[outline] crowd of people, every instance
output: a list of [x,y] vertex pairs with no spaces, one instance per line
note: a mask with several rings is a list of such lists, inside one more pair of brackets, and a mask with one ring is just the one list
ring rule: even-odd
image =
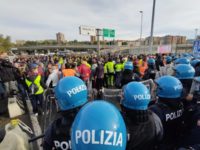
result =
[[[15,90],[12,86],[13,82],[17,83],[18,90],[26,97],[27,90],[33,106],[33,112],[36,116],[42,115],[44,102],[43,95],[45,89],[53,88],[58,105],[60,109],[61,117],[51,123],[45,133],[44,141],[42,145],[45,150],[54,149],[94,150],[120,150],[124,149],[131,150],[154,150],[192,149],[196,150],[200,149],[200,77],[200,60],[191,54],[182,54],[178,55],[172,54],[165,54],[129,56],[115,56],[110,54],[106,56],[97,56],[93,55],[81,56],[33,56],[19,57],[10,62],[1,57],[1,66],[5,68],[0,73],[1,84],[0,85],[1,101],[5,101],[5,96],[12,96]],[[101,99],[103,88],[117,89],[122,89],[122,93],[120,105],[120,110],[109,103],[101,100],[94,100],[88,103],[88,91],[92,89],[96,89],[98,93],[95,98]],[[154,86],[151,90],[142,83],[144,80],[150,80],[154,82]],[[10,72],[13,76],[9,80],[4,77]],[[152,97],[153,93],[156,95],[156,99]]]

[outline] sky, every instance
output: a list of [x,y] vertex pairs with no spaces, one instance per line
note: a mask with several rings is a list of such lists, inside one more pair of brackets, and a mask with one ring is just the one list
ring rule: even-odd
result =
[[[79,35],[79,26],[82,25],[93,26],[97,28],[106,28],[115,29],[116,35],[115,39],[128,40],[132,40],[139,39],[140,35],[141,15],[139,11],[143,10],[143,29],[142,38],[146,37],[150,35],[151,23],[153,0],[1,0],[0,9],[0,34],[11,36],[12,41],[19,40],[35,40],[56,39],[56,32],[63,32],[66,40],[89,40],[89,36]],[[195,28],[199,29],[200,33],[200,12],[199,8],[200,4],[200,0],[156,0],[156,2],[154,32],[154,36],[173,35],[183,35],[188,37],[186,38],[194,38],[195,34]]]

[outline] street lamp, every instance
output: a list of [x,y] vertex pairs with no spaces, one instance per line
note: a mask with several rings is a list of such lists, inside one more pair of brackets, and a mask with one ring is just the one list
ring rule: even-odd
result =
[[151,26],[151,30],[150,43],[150,53],[152,53],[153,45],[153,37],[154,23],[155,9],[156,0],[153,0],[153,6],[152,17]]
[[100,56],[100,36],[102,35],[101,32],[103,30],[99,29],[96,29],[97,35],[97,46],[98,56]]
[[198,29],[196,27],[195,32],[195,41],[197,39]]
[[143,23],[143,11],[139,11],[141,15],[141,21],[140,34],[140,52],[141,50],[142,35]]

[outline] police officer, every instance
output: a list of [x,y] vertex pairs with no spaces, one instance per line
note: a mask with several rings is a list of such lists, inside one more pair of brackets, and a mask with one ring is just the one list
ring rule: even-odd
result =
[[190,60],[184,57],[180,58],[179,58],[175,60],[175,65],[182,64],[190,64]]
[[128,83],[134,81],[140,81],[141,80],[137,74],[133,72],[134,66],[133,68],[133,63],[131,61],[127,61],[129,62],[126,62],[124,66],[124,70],[122,74],[121,84],[121,88],[122,87]]
[[[192,102],[193,104],[191,108],[191,105],[189,110],[187,110],[187,115],[184,115],[184,121],[185,129],[183,133],[183,135],[181,139],[180,147],[184,147],[185,149],[198,150],[200,149],[200,105],[196,103],[194,105],[194,101],[197,101],[193,99]],[[199,96],[198,99],[199,101]]]
[[154,81],[156,74],[155,60],[153,58],[149,58],[151,59],[148,59],[147,64],[148,64],[148,68],[145,70],[143,79],[145,80],[149,79],[153,79]]
[[163,76],[155,81],[157,86],[156,90],[158,98],[158,99],[157,103],[151,106],[150,107],[150,111],[151,110],[158,115],[162,122],[164,130],[164,135],[163,140],[159,144],[158,149],[167,150],[172,150],[176,146],[178,137],[179,137],[180,133],[179,129],[180,129],[182,121],[183,107],[181,100],[183,89],[182,83],[176,78],[171,76]]
[[195,59],[191,61],[191,65],[194,67],[195,71],[195,76],[200,76],[200,59]]
[[49,150],[53,148],[55,149],[62,150],[67,150],[71,149],[70,130],[74,119],[81,106],[85,104],[87,101],[87,88],[84,82],[80,79],[76,77],[66,77],[62,79],[61,79],[55,89],[55,95],[59,106],[61,111],[61,117],[54,121],[48,128],[45,134],[44,142],[43,146],[45,150]]
[[105,101],[98,100],[98,101],[91,102],[85,105],[79,112],[76,117],[72,126],[72,138],[71,136],[72,144],[72,149],[75,150],[125,150],[127,141],[127,137],[126,128],[124,121],[120,113],[116,108],[115,106]]
[[180,145],[183,147],[187,148],[200,149],[200,106],[198,103],[200,96],[199,91],[194,91],[192,97],[193,95],[192,99],[188,99],[188,94],[191,94],[191,87],[195,73],[195,72],[194,68],[190,65],[189,65],[182,64],[178,65],[174,68],[175,72],[175,76],[181,81],[184,87],[185,91],[185,95],[183,99],[184,109],[183,119],[184,123],[183,130],[183,137],[182,137]]
[[184,94],[186,94],[187,95],[190,91],[193,79],[195,74],[195,70],[194,69],[191,65],[183,64],[179,64],[175,66],[174,69],[175,73],[175,77],[179,79],[183,85],[184,89]]
[[124,98],[123,98],[121,107],[122,107],[123,116],[125,120],[127,127],[128,133],[128,137],[127,150],[153,150],[155,147],[157,142],[161,140],[163,133],[163,129],[161,121],[157,115],[148,109],[148,105],[150,101],[151,96],[149,91],[145,85],[139,82],[131,82],[125,86],[123,92]]

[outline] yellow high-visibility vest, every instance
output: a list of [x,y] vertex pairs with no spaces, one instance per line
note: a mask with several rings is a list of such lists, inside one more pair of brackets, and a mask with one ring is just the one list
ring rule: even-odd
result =
[[[38,87],[38,88],[37,92],[33,93],[36,95],[42,94],[44,91],[44,90],[40,83],[41,79],[41,77],[39,74],[34,81],[33,83]],[[25,81],[28,87],[30,87],[32,84],[32,82],[27,79]]]

